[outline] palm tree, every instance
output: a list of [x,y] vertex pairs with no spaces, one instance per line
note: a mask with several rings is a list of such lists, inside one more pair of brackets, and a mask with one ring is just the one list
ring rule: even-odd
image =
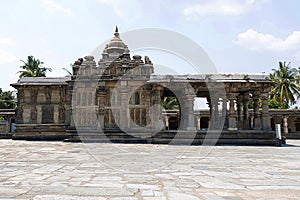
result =
[[18,72],[20,73],[19,78],[28,77],[46,77],[46,72],[49,71],[51,72],[52,70],[53,69],[49,68],[42,67],[43,62],[42,62],[38,59],[36,59],[32,56],[28,56],[28,57],[26,62],[22,60],[20,61],[22,61],[24,65],[20,66],[21,69],[24,69]]
[[289,106],[295,104],[300,95],[299,74],[299,70],[290,67],[290,63],[283,62],[279,62],[279,69],[272,69],[273,73],[270,74],[271,80],[275,82],[275,84],[271,90],[271,98],[277,101],[282,105],[284,105],[285,104]]
[[163,97],[162,102],[162,107],[166,110],[177,110],[179,109],[179,105],[177,100],[176,97]]
[[[69,77],[73,75],[73,73],[69,70],[65,68],[61,68],[67,73],[66,77]],[[72,64],[69,65],[72,67]]]

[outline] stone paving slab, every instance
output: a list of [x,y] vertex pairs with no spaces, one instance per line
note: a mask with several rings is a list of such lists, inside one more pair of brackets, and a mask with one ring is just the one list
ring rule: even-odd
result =
[[241,146],[217,146],[213,147],[193,146],[160,145],[146,144],[94,144],[51,142],[0,140],[0,199],[44,200],[59,200],[63,199],[70,200],[97,200],[108,199],[113,200],[130,199],[192,199],[210,199],[214,200],[225,199],[237,200],[242,199],[300,199],[300,140],[287,140],[288,145],[283,147]]

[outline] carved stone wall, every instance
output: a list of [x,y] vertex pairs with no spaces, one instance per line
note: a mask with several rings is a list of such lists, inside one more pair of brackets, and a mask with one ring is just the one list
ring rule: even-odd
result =
[[43,85],[29,85],[24,87],[15,86],[18,90],[18,103],[16,111],[16,122],[20,124],[62,124],[66,123],[66,108],[70,108],[69,101],[67,102],[68,99],[67,86],[56,85],[54,84],[52,85],[47,84]]

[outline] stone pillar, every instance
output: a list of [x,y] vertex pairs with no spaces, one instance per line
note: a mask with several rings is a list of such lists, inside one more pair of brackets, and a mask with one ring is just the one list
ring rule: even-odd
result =
[[237,98],[237,115],[238,113],[237,120],[238,118],[237,127],[238,129],[242,129],[243,127],[243,95],[239,94]]
[[249,122],[249,111],[248,107],[249,101],[249,93],[247,92],[248,93],[244,93],[243,104],[244,117],[243,124],[243,129],[247,130],[250,129]]
[[252,114],[250,117],[250,128],[253,129],[254,129],[254,116]]
[[31,107],[30,119],[30,123],[37,123],[37,110],[35,104],[32,104]]
[[161,99],[163,87],[159,85],[158,85],[152,89],[155,91],[153,91],[152,108],[153,108],[152,111],[152,126],[155,131],[158,131],[162,129],[164,125],[163,124],[162,112],[161,103]]
[[70,126],[71,128],[71,121],[74,121],[70,119],[72,119],[72,110],[69,104],[66,104],[65,107],[65,124]]
[[64,120],[65,125],[69,126],[70,127],[71,127],[72,111],[71,109],[72,105],[72,90],[69,89],[71,88],[65,90],[66,93],[64,105],[65,113],[65,122]]
[[195,124],[194,113],[193,106],[194,108],[194,101],[195,95],[185,95],[182,102],[184,109],[182,113],[182,119],[184,119],[184,124],[183,129],[188,130],[196,130]]
[[66,111],[66,124],[69,125],[69,129],[75,129],[75,123],[74,118],[76,110],[76,101],[77,103],[76,96],[76,91],[74,89],[74,82],[70,82],[69,85],[69,87],[67,91],[67,96],[66,100],[67,104]]
[[79,116],[81,111],[81,93],[77,91],[79,89],[75,90],[74,89],[73,97],[72,108],[71,125],[70,127],[73,128],[73,127],[75,128],[79,128],[81,125],[81,121]]
[[166,115],[165,118],[165,127],[168,131],[169,129],[169,116]]
[[211,94],[211,113],[210,124],[210,128],[214,129],[218,129],[220,124],[218,123],[220,122],[219,117],[219,112],[218,108],[219,102],[219,96],[217,94],[213,94],[212,96]]
[[227,120],[228,122],[227,115],[227,97],[225,96],[223,97],[222,98],[222,115],[220,119],[220,122],[224,122],[223,123],[224,128],[228,128],[228,125]]
[[234,104],[235,104],[234,100],[235,100],[238,94],[236,93],[230,93],[229,95],[228,93],[229,105],[228,122],[228,130],[236,130],[237,128],[235,112]]
[[128,109],[129,99],[128,94],[129,90],[127,86],[122,87],[122,85],[120,89],[119,88],[121,104],[120,117],[120,123],[119,125],[122,130],[127,130],[129,128],[128,125],[128,115],[129,111]]
[[201,130],[201,117],[199,114],[196,119],[197,119],[197,130]]
[[16,119],[15,118],[16,122],[16,123],[20,124],[23,123],[23,112],[24,96],[24,89],[20,88],[17,88],[18,91],[17,96],[17,101],[16,116],[15,115]]
[[37,123],[37,111],[36,107],[37,97],[37,89],[35,88],[31,88],[31,99],[30,104],[31,108],[30,119],[30,123]]
[[209,114],[208,125],[208,129],[211,128],[211,120],[213,116],[212,108],[211,101],[210,97],[207,97],[207,104],[209,108],[209,112],[210,116]]
[[262,111],[261,124],[262,130],[267,131],[272,130],[271,127],[271,123],[270,119],[269,108],[268,104],[269,94],[268,92],[265,92],[261,94],[262,100]]
[[256,91],[254,91],[253,96],[254,107],[253,108],[254,119],[253,124],[254,122],[253,126],[253,129],[258,130],[262,129],[261,128],[261,121],[260,117],[259,104],[259,98],[260,92]]
[[283,116],[283,133],[287,134],[288,132],[288,116]]
[[102,91],[98,93],[98,120],[102,130],[104,130],[105,125],[104,118],[105,106],[106,96],[106,92],[104,91]]
[[[144,128],[151,129],[151,126],[150,125],[152,120],[151,117],[151,113],[149,109],[149,107],[150,109],[152,105],[151,104],[151,91],[147,89],[148,90],[144,90],[144,93],[145,97],[148,97],[144,99],[144,105],[146,105],[146,116],[144,116],[146,120],[146,125],[145,123],[146,127]],[[129,110],[128,113],[129,115]]]
[[36,107],[37,111],[37,124],[41,124],[42,122],[42,106],[41,105],[37,105]]
[[288,122],[289,126],[289,127],[292,133],[295,133],[296,131],[296,127],[295,118],[289,117],[289,121],[288,119],[289,123]]
[[70,114],[69,118],[70,116],[70,129],[76,128],[75,127],[75,121],[74,120],[75,110],[77,110],[72,108],[74,107],[70,108],[69,112]]
[[59,105],[54,105],[54,107],[53,120],[54,124],[58,124],[59,122]]
[[273,119],[275,125],[276,124],[281,124],[282,128],[283,126],[283,122],[282,124],[283,118],[282,117],[284,116],[280,115],[272,115],[271,119]]

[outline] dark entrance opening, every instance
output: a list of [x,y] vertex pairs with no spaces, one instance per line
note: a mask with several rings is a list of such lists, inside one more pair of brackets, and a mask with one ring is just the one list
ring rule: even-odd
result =
[[209,117],[201,117],[200,122],[200,128],[203,129],[208,129],[209,125]]
[[166,127],[166,129],[171,130],[178,130],[180,123],[180,106],[179,101],[174,93],[168,88],[164,88],[163,96],[161,98],[162,109],[163,109],[165,114],[168,119],[168,127]]

